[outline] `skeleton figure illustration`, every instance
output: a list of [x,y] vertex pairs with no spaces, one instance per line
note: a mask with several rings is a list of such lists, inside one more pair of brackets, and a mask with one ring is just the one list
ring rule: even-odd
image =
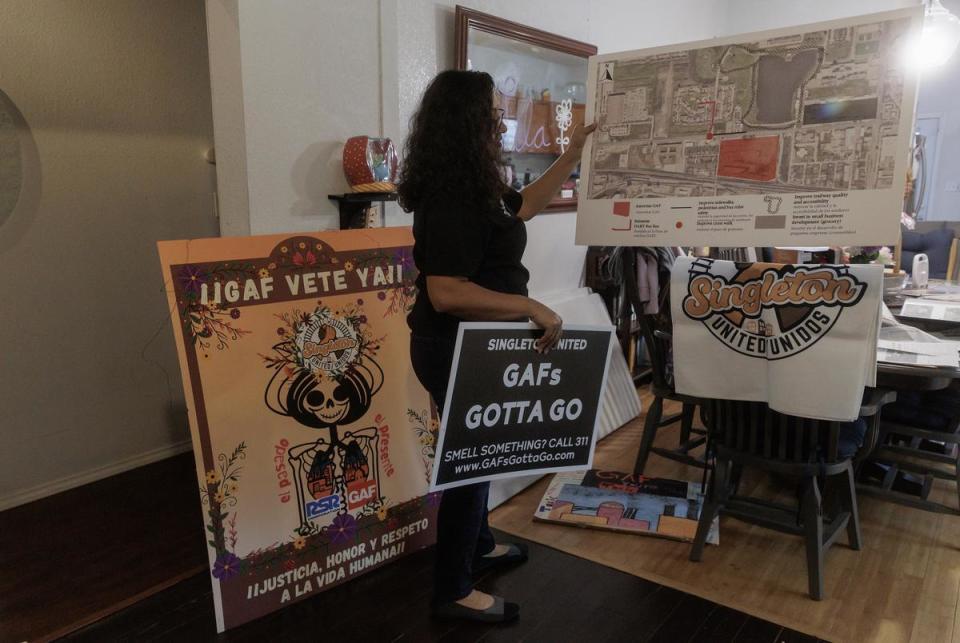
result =
[[356,422],[370,409],[373,397],[383,385],[383,371],[370,353],[361,350],[358,330],[323,309],[304,318],[295,339],[276,345],[274,350],[291,358],[290,364],[277,366],[265,392],[265,402],[273,412],[293,419],[303,426],[324,431],[317,440],[290,447],[287,458],[293,471],[300,517],[299,534],[307,535],[319,532],[318,519],[328,514],[361,513],[370,502],[381,499],[376,426],[343,430]]

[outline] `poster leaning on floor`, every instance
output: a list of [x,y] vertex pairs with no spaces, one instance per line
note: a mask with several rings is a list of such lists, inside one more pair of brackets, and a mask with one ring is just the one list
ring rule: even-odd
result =
[[427,394],[411,371],[405,315],[415,296],[411,230],[407,228],[161,242],[159,246],[190,420],[206,534],[218,631],[230,628],[310,596],[432,544],[438,495],[427,493],[438,424]]

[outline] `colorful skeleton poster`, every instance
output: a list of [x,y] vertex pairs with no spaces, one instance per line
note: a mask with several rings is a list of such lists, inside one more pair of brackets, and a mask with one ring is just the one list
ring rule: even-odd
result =
[[586,120],[599,126],[584,148],[576,240],[584,245],[808,246],[897,243],[919,77],[906,63],[908,49],[917,42],[923,7],[908,9],[692,43],[590,57],[588,68],[588,99]]
[[239,625],[432,544],[438,494],[427,494],[438,426],[428,395],[411,372],[406,314],[415,296],[412,236],[408,227],[306,234],[159,242],[188,407],[208,544],[218,630]]

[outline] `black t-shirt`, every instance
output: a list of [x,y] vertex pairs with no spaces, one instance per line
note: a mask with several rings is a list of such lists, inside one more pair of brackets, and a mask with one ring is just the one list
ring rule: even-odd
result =
[[415,240],[413,255],[419,274],[417,281],[419,292],[416,302],[407,320],[414,335],[455,337],[460,318],[435,311],[429,299],[426,286],[426,276],[454,276],[465,277],[479,286],[502,293],[526,295],[529,273],[521,262],[527,239],[525,222],[517,216],[524,200],[519,192],[508,188],[502,198],[502,208],[490,213],[465,206],[427,200],[415,211],[413,229]]

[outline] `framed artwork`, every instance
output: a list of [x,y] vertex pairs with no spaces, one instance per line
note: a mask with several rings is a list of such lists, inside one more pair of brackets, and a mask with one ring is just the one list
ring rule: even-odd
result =
[[[458,69],[487,71],[494,79],[507,130],[503,137],[503,169],[505,181],[516,189],[521,189],[541,175],[566,150],[573,125],[584,118],[586,98],[587,58],[597,53],[596,46],[533,28],[457,5],[456,10],[456,65]],[[580,188],[578,167],[545,210],[561,211],[575,209]]]

